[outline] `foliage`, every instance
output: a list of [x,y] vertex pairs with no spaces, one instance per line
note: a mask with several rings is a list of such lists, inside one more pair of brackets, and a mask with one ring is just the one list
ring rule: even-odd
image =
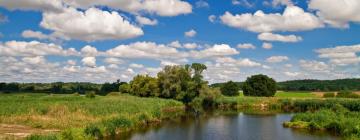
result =
[[240,89],[236,83],[232,81],[229,81],[223,85],[220,89],[222,94],[228,96],[237,96],[239,95],[239,91]]
[[95,92],[91,91],[88,92],[84,95],[88,98],[95,98],[96,96]]
[[258,75],[254,75],[250,77],[248,77],[243,86],[243,92],[245,96],[263,96],[270,97],[275,95],[276,91],[276,84],[275,80],[272,79],[265,75],[260,74]]
[[336,80],[299,80],[280,82],[278,84],[278,89],[282,90],[291,91],[331,91],[350,90],[360,90],[360,79],[338,79]]
[[119,87],[119,91],[122,93],[130,93],[130,88],[131,88],[129,84],[127,83],[123,83],[125,84],[121,84]]
[[91,125],[86,126],[84,130],[84,134],[88,135],[89,136],[93,137],[97,139],[102,139],[103,137],[103,135],[99,127],[93,124],[89,124]]
[[347,90],[343,90],[338,92],[336,97],[341,98],[360,98],[360,95],[359,95]]
[[52,134],[48,135],[46,135],[33,134],[31,135],[27,137],[26,136],[26,140],[57,140],[59,139],[55,136],[57,135]]
[[130,81],[130,94],[142,97],[150,97],[150,96],[154,97],[158,97],[159,95],[159,89],[158,85],[157,78],[151,77],[147,75],[138,75],[134,77],[132,81]]
[[327,130],[333,132],[334,132],[339,135],[349,138],[359,139],[360,137],[360,117],[359,119],[360,112],[351,112],[342,106],[337,104],[335,104],[332,108],[328,109],[322,109],[318,111],[314,112],[309,112],[296,114],[291,120],[290,122],[287,122],[285,126],[296,128],[300,128],[314,130]]

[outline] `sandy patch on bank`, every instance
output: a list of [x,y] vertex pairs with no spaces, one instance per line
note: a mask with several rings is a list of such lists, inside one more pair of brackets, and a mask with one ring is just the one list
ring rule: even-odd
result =
[[54,132],[58,132],[60,130],[48,129],[38,129],[26,126],[20,125],[1,124],[0,124],[0,139],[19,139],[23,139],[28,136],[32,134],[42,134]]

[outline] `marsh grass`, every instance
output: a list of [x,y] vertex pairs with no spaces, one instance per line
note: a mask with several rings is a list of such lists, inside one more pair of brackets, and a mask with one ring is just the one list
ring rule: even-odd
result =
[[[138,124],[145,123],[152,121],[157,121],[170,115],[170,114],[177,115],[177,111],[181,111],[185,109],[182,103],[174,100],[161,99],[157,98],[143,98],[127,95],[120,94],[117,96],[97,96],[94,98],[88,98],[84,96],[62,95],[36,94],[25,94],[0,94],[0,123],[7,124],[17,124],[29,126],[36,128],[66,130],[71,130],[71,132],[65,133],[64,131],[63,135],[69,137],[69,133],[72,135],[81,135],[83,129],[89,126],[90,124],[98,126],[101,132],[112,129],[112,132],[117,131],[120,129],[127,129]],[[125,122],[131,122],[126,125],[122,125]],[[34,138],[39,137],[35,135]]]

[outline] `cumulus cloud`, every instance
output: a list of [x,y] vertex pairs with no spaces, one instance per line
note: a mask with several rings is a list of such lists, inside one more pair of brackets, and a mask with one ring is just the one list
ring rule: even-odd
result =
[[258,35],[258,39],[264,41],[271,41],[288,42],[297,42],[302,41],[302,37],[301,37],[294,35],[284,35],[269,33],[262,33]]
[[110,8],[124,11],[132,13],[137,13],[144,12],[152,14],[156,14],[160,16],[175,16],[183,14],[188,14],[192,12],[192,6],[188,2],[179,0],[144,0],[146,1],[140,0],[120,0],[122,1],[116,0],[64,0],[66,3],[72,6],[85,9],[91,7],[101,5],[110,7]]
[[158,21],[156,19],[152,20],[148,18],[140,16],[136,16],[136,20],[139,24],[144,25],[153,25],[151,26],[156,25],[158,24]]
[[239,44],[238,43],[237,48],[244,49],[256,49],[256,46],[250,43],[246,43],[242,44]]
[[246,58],[244,59],[240,59],[235,63],[239,66],[246,67],[252,67],[261,66],[261,64],[250,60],[251,59]]
[[185,37],[193,37],[198,33],[194,30],[192,29],[184,33]]
[[81,54],[85,56],[97,56],[98,54],[98,52],[96,48],[88,45],[87,45],[81,49]]
[[203,50],[197,51],[192,51],[190,52],[190,56],[196,58],[216,57],[232,55],[239,54],[239,52],[235,49],[226,44],[216,44],[211,47]]
[[83,64],[83,65],[89,67],[96,67],[96,58],[94,57],[85,57],[81,60]]
[[272,49],[273,45],[270,43],[263,43],[262,46],[262,48],[267,49]]
[[69,7],[64,10],[65,11],[60,13],[48,12],[43,12],[43,18],[40,24],[45,29],[53,30],[55,35],[67,39],[74,39],[88,41],[106,40],[113,39],[127,39],[136,37],[140,36],[144,34],[142,29],[132,24],[121,16],[120,16],[118,12],[111,12],[103,11],[99,9],[95,8],[90,8],[83,12],[79,11],[74,8]]
[[129,67],[138,69],[143,68],[144,68],[144,65],[140,64],[133,63],[129,65]]
[[232,4],[235,5],[240,5],[245,7],[250,8],[255,6],[255,3],[252,3],[247,0],[232,0]]
[[329,71],[331,67],[327,64],[324,62],[312,60],[308,61],[309,60],[300,60],[299,63],[300,63],[300,67],[308,71],[319,72],[327,72]]
[[343,65],[356,64],[360,63],[360,57],[356,55],[359,51],[360,53],[360,44],[357,45],[343,46],[338,46],[331,48],[323,48],[315,50],[315,52],[317,52],[320,58],[328,58],[332,64],[339,65]]
[[79,51],[78,53],[74,48],[64,49],[61,46],[50,43],[50,44],[43,43],[36,41],[27,42],[21,41],[9,41],[3,44],[0,43],[0,55],[3,56],[44,56],[48,55],[67,56],[74,56],[79,55]]
[[272,56],[266,59],[266,61],[270,63],[276,63],[283,62],[288,60],[290,59],[286,56]]
[[107,55],[114,57],[133,58],[151,58],[155,59],[168,58],[176,58],[180,57],[184,54],[180,52],[175,48],[166,46],[166,45],[161,44],[157,44],[153,42],[137,42],[127,45],[120,45],[107,51],[106,50]]
[[4,0],[0,1],[0,6],[4,7],[11,10],[29,10],[46,11],[58,12],[61,11],[63,9],[63,5],[61,0]]
[[344,27],[349,27],[349,22],[355,22],[359,23],[360,21],[360,1],[356,0],[310,0],[308,6],[310,9],[315,10],[317,15],[324,21],[328,24],[329,24],[335,27],[346,28]]
[[323,27],[323,22],[311,13],[305,12],[302,8],[295,6],[287,6],[285,10],[282,14],[278,13],[274,13],[266,14],[260,10],[252,14],[248,13],[242,14],[238,14],[234,15],[229,12],[225,12],[225,14],[220,17],[221,21],[226,25],[236,28],[243,29],[254,32],[263,32],[286,31],[301,31],[310,30]]
[[42,40],[51,38],[47,35],[39,31],[27,30],[26,30],[22,32],[22,37],[27,38],[34,38]]
[[286,74],[284,75],[291,77],[296,77],[300,75],[300,73],[298,72],[289,72],[287,71],[283,73]]

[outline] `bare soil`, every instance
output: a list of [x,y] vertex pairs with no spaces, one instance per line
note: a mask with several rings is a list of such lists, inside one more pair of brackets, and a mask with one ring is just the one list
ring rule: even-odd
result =
[[39,129],[26,126],[20,125],[1,124],[0,124],[0,139],[9,139],[14,140],[23,139],[28,136],[32,134],[43,134],[51,132],[57,132],[60,130],[48,129]]

